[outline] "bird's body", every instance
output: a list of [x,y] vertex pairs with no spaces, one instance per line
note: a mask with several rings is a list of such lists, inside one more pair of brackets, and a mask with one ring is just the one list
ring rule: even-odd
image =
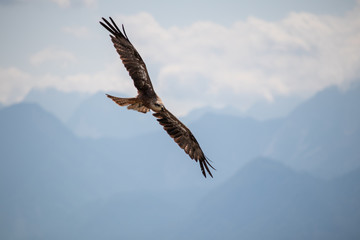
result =
[[209,166],[214,169],[211,165],[201,149],[199,144],[189,129],[169,111],[165,107],[162,101],[155,92],[153,87],[145,64],[141,57],[129,40],[123,27],[123,34],[112,19],[110,17],[111,23],[104,18],[102,18],[104,22],[99,23],[108,30],[111,34],[110,36],[115,48],[119,55],[124,65],[134,82],[135,87],[138,89],[138,95],[133,98],[121,98],[109,95],[106,95],[120,106],[127,106],[127,108],[141,112],[146,113],[152,110],[154,115],[167,132],[174,140],[190,157],[192,159],[199,162],[203,174],[206,178],[206,171],[212,177]]

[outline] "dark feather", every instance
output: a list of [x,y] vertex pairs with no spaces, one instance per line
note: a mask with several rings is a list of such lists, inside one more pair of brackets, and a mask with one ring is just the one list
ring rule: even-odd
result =
[[152,114],[157,118],[158,122],[162,125],[167,132],[182,149],[189,155],[191,159],[193,159],[197,162],[198,160],[202,173],[206,178],[206,172],[212,177],[213,177],[210,171],[209,166],[215,170],[215,168],[210,164],[208,159],[204,154],[199,144],[196,139],[188,128],[179,120],[171,113],[166,109],[162,110],[162,111]]
[[122,26],[122,33],[111,17],[109,18],[111,22],[102,17],[103,22],[99,23],[112,34],[110,36],[115,48],[119,55],[125,67],[129,73],[134,82],[135,87],[138,89],[139,94],[143,95],[149,98],[157,97],[154,90],[145,64],[140,55],[131,43],[125,32],[124,26]]

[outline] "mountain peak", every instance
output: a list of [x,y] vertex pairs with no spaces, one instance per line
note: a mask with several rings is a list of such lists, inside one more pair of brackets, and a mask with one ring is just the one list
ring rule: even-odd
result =
[[55,136],[58,138],[72,135],[72,133],[54,116],[46,111],[37,104],[33,103],[19,103],[11,106],[0,109],[0,126],[5,135],[21,139],[28,137],[36,139],[46,136],[50,138]]

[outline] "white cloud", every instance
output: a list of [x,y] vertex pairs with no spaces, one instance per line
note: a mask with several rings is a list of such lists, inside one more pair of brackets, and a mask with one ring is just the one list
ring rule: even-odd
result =
[[69,7],[71,2],[70,0],[51,0],[51,2],[53,2],[60,6],[61,7]]
[[13,67],[9,68],[0,68],[0,101],[7,104],[15,102],[21,101],[25,95],[29,92],[32,86],[31,79],[30,75],[16,68]]
[[306,97],[330,85],[346,85],[360,75],[360,12],[358,7],[344,17],[326,16],[319,16],[307,13],[292,13],[282,21],[270,22],[255,18],[249,18],[245,21],[235,22],[232,26],[227,28],[211,22],[198,22],[183,28],[176,28],[164,29],[148,14],[144,13],[134,16],[121,16],[117,18],[117,23],[125,22],[128,30],[127,34],[143,56],[146,62],[159,65],[159,75],[151,75],[158,93],[171,102],[178,102],[177,106],[183,114],[193,107],[180,102],[189,98],[197,105],[232,105],[240,109],[246,109],[256,101],[263,99],[271,101],[278,95],[294,95]]
[[[144,13],[128,16],[119,16],[114,19],[120,25],[124,23],[129,37],[147,64],[155,89],[170,109],[175,109],[177,114],[183,114],[198,107],[210,105],[217,107],[230,106],[245,110],[259,100],[273,101],[277,96],[292,95],[307,97],[330,85],[347,86],[352,80],[360,78],[360,3],[354,10],[343,16],[316,15],[307,13],[292,13],[280,21],[271,22],[252,17],[244,21],[238,21],[227,27],[211,22],[197,22],[185,27],[163,28],[150,14]],[[86,91],[91,92],[112,90],[125,93],[137,94],[132,82],[116,56],[116,63],[111,63],[108,68],[95,71],[94,75],[89,72],[69,73],[65,71],[60,75],[45,73],[33,76],[29,73],[23,73],[18,69],[9,75],[9,69],[3,69],[1,74],[13,79],[16,74],[27,87],[19,87],[25,89],[33,87],[54,87],[66,91]],[[76,54],[57,48],[46,48],[31,57],[31,63],[35,66],[51,61],[61,65],[78,62]],[[9,101],[14,98],[2,94],[25,94],[25,90],[17,92],[8,90],[17,88],[14,84],[2,80],[1,85],[2,95],[1,101]],[[115,55],[117,55],[106,33],[99,37],[106,39],[108,45],[104,45],[105,40],[94,39],[93,49],[110,50]],[[79,34],[79,37],[88,34],[86,28],[68,28],[61,29],[70,34]],[[94,58],[94,51],[88,56],[80,56]]]
[[97,0],[82,0],[82,2],[86,7],[93,8],[97,6]]
[[[70,7],[70,6],[75,4],[75,5],[80,3],[82,5],[89,8],[93,8],[97,6],[97,0],[45,0],[43,1],[48,1],[52,2],[56,4],[60,7],[62,8],[66,8]],[[23,1],[28,1],[30,2],[32,0],[25,0]]]
[[59,66],[65,67],[70,64],[76,62],[76,58],[74,54],[68,51],[59,49],[54,47],[48,47],[32,55],[30,59],[30,63],[36,66],[38,66],[45,63],[54,62],[55,62],[61,65]]
[[119,70],[119,65],[117,62],[110,65],[101,71],[90,74],[79,73],[60,76],[52,74],[34,75],[13,67],[9,68],[0,68],[0,101],[6,104],[10,104],[22,101],[24,98],[32,88],[37,88],[41,89],[50,87],[55,88],[61,91],[68,92],[76,91],[81,92],[95,93],[99,91],[110,92],[114,91],[122,93],[124,96],[135,95],[136,91],[131,81],[129,81],[127,74]]

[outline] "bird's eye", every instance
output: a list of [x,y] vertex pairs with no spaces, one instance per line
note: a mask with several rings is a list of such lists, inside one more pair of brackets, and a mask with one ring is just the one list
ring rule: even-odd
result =
[[160,107],[160,104],[156,103],[154,105],[158,107]]

